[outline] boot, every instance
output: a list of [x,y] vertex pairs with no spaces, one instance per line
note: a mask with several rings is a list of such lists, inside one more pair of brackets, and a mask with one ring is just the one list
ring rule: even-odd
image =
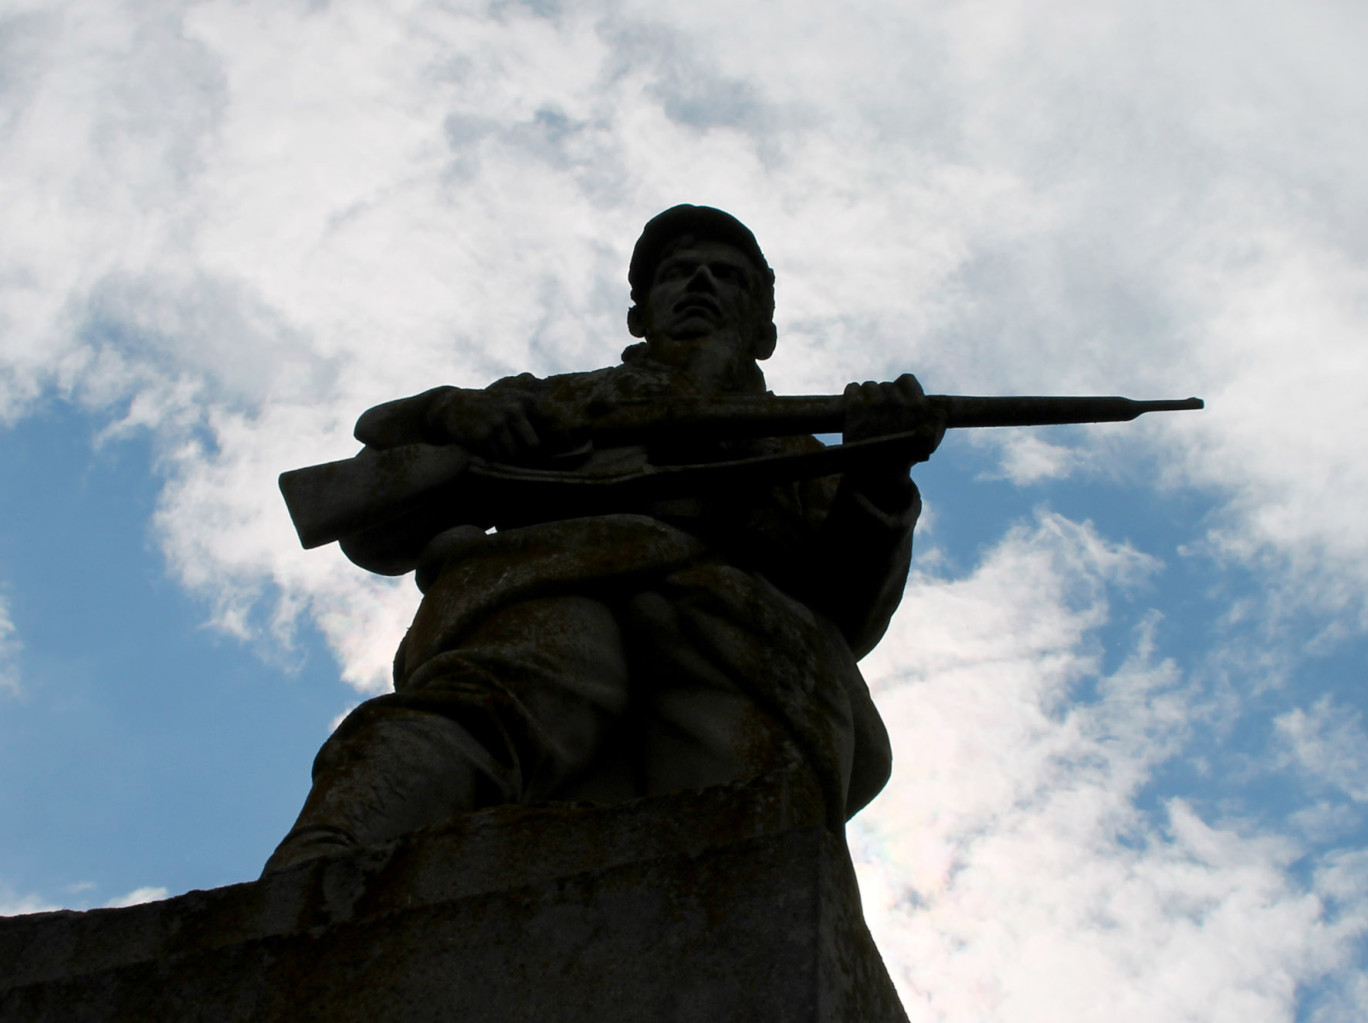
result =
[[493,776],[499,773],[488,753],[458,723],[443,715],[391,704],[383,697],[360,706],[323,745],[313,764],[312,788],[294,825],[264,866],[263,877],[311,859],[379,843],[489,803]]

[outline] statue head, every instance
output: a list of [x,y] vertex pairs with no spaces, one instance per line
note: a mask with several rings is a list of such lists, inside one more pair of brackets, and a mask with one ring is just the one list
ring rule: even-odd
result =
[[751,360],[767,359],[774,350],[777,334],[774,322],[774,275],[750,230],[731,215],[711,207],[684,204],[667,210],[648,221],[634,249],[628,275],[634,304],[628,312],[628,326],[634,336],[645,338],[649,349],[708,342],[740,346],[739,354]]

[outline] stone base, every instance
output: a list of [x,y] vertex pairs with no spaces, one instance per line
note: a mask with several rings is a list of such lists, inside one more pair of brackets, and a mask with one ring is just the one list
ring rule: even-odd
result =
[[589,1023],[612,1021],[748,1021],[893,1023],[907,1020],[862,918],[854,875],[844,843],[821,825],[820,798],[797,782],[773,778],[606,807],[497,808],[352,855],[302,865],[267,879],[128,908],[0,918],[0,1021],[286,1020]]

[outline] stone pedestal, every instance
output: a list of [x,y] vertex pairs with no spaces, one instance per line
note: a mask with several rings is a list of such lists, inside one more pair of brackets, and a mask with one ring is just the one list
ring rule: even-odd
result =
[[853,871],[843,842],[823,826],[817,794],[790,776],[609,806],[498,807],[384,846],[295,868],[270,878],[129,908],[0,918],[0,1021],[196,1021],[275,1020],[596,1023],[603,1021],[746,1021],[895,1023],[906,1018],[863,921]]

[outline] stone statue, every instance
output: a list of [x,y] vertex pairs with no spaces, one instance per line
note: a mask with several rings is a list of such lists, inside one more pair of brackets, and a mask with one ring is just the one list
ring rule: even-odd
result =
[[[315,758],[312,790],[296,823],[267,863],[268,873],[324,854],[377,843],[473,809],[497,805],[584,801],[604,804],[747,779],[799,766],[834,833],[886,784],[891,760],[888,737],[855,662],[879,642],[902,595],[920,501],[909,468],[934,453],[947,427],[1127,421],[1145,412],[1203,408],[1201,399],[1138,401],[1117,397],[927,397],[914,377],[849,385],[841,398],[770,396],[758,363],[775,352],[774,276],[751,232],[733,216],[713,208],[681,204],[649,220],[631,255],[629,329],[636,338],[618,366],[542,379],[523,373],[477,391],[445,386],[369,409],[355,427],[366,448],[354,458],[285,474],[280,483],[305,546],[337,540],[357,565],[392,575],[414,570],[424,599],[395,659],[394,692],[365,702],[345,719]],[[843,444],[827,448],[808,433],[840,428]]]
[[[559,801],[609,802],[744,779],[797,756],[812,771],[835,829],[874,797],[890,774],[890,743],[855,662],[879,641],[902,595],[920,501],[908,469],[934,452],[944,432],[944,415],[915,415],[925,396],[914,377],[854,385],[846,389],[846,442],[893,432],[920,418],[914,448],[843,475],[771,485],[710,485],[640,507],[583,515],[549,501],[522,510],[517,526],[492,532],[466,524],[412,542],[423,602],[395,658],[395,692],[365,702],[342,722],[315,759],[312,790],[296,823],[265,866],[268,873],[325,853],[379,842],[466,811],[496,804]],[[526,373],[478,390],[442,387],[369,410],[358,422],[356,436],[372,449],[415,443],[450,445],[503,464],[554,464],[554,439],[577,414],[642,400],[766,393],[760,361],[775,351],[773,274],[750,230],[721,210],[681,204],[648,222],[631,256],[629,330],[638,339],[617,367],[540,379]],[[677,434],[655,442],[578,452],[577,472],[612,475],[649,462],[696,463],[819,449],[812,436],[717,441]],[[347,548],[354,561],[368,562],[364,535]]]

